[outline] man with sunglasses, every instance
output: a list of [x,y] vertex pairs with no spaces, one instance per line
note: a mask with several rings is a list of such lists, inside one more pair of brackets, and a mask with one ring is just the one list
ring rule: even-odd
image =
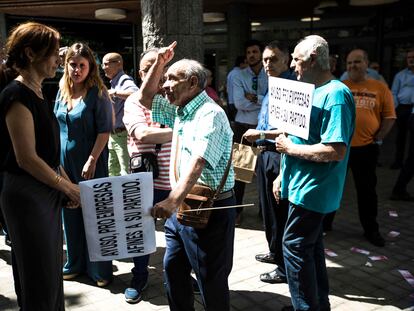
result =
[[[245,43],[246,58],[248,67],[239,71],[234,77],[233,92],[234,105],[237,110],[233,131],[234,131],[234,142],[240,142],[243,135],[247,130],[256,128],[258,120],[258,115],[261,108],[262,101],[267,92],[268,84],[267,76],[263,68],[262,59],[263,45],[258,40],[250,40]],[[242,204],[245,186],[245,183],[236,180],[234,191],[235,190],[237,204]],[[238,208],[236,224],[240,223],[240,219],[242,208]]]
[[132,77],[128,76],[123,70],[123,60],[121,55],[117,53],[108,53],[103,57],[102,68],[105,73],[105,76],[110,79],[111,88],[109,89],[109,93],[112,99],[115,116],[115,123],[108,144],[109,152],[108,167],[110,176],[126,175],[128,171],[129,158],[127,146],[127,132],[124,124],[122,120],[124,113],[124,104],[129,95],[139,90]]

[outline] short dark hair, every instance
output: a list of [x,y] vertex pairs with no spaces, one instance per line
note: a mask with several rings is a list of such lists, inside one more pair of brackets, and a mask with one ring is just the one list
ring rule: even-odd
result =
[[245,56],[239,55],[240,56],[236,56],[238,57],[236,58],[234,66],[237,67],[238,67],[245,62]]
[[246,51],[248,47],[254,46],[258,46],[261,52],[263,52],[264,47],[262,43],[260,41],[253,39],[246,41],[245,44],[245,49]]
[[277,40],[273,40],[266,45],[264,49],[276,49],[276,48],[280,50],[283,54],[288,55],[289,55],[289,50],[287,45],[282,43],[281,42]]

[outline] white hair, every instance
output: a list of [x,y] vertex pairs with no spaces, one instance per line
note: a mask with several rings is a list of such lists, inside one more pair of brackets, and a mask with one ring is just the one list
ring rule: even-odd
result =
[[184,77],[188,79],[192,76],[196,76],[198,80],[198,86],[200,89],[204,89],[206,87],[207,83],[207,74],[206,70],[203,66],[202,64],[195,60],[187,59],[181,59],[173,64],[169,69],[169,70],[174,71],[179,70],[184,73]]
[[330,70],[329,61],[329,48],[328,44],[326,40],[320,36],[316,35],[311,35],[306,37],[298,43],[297,47],[303,55],[306,62],[311,56],[311,54],[316,54],[316,62],[319,66],[321,70]]

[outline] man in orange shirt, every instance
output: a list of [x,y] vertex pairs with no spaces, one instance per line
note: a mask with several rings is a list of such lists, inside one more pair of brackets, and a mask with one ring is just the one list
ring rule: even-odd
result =
[[379,231],[379,226],[376,220],[377,212],[377,202],[376,185],[377,181],[376,172],[376,166],[379,148],[384,138],[390,130],[396,118],[393,101],[392,93],[384,83],[368,78],[366,72],[368,65],[368,60],[367,53],[363,50],[359,49],[355,49],[348,54],[347,61],[347,70],[349,74],[349,79],[343,81],[350,89],[354,97],[356,108],[356,121],[355,132],[351,144],[351,148],[349,162],[349,166],[352,171],[356,187],[358,204],[359,216],[367,240],[376,246],[384,246],[385,242]]

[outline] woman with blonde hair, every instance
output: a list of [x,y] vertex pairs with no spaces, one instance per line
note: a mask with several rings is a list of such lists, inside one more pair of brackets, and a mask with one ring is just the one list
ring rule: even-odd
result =
[[69,206],[78,206],[80,199],[79,187],[71,182],[60,164],[59,126],[51,108],[42,93],[41,84],[44,79],[54,77],[59,63],[58,55],[60,35],[57,30],[39,23],[29,22],[18,26],[10,33],[6,45],[6,63],[1,66],[0,73],[3,90],[0,96],[0,166],[4,179],[1,195],[1,207],[6,221],[12,244],[12,262],[16,293],[21,310],[64,311],[63,283],[61,270],[63,257],[61,236],[62,232],[61,214],[62,192],[73,203]]
[[[76,183],[89,179],[108,177],[108,154],[107,143],[112,127],[112,106],[108,92],[99,74],[98,67],[92,51],[85,43],[75,43],[67,51],[64,64],[64,72],[59,91],[57,95],[54,110],[60,126],[61,154],[61,162],[71,180]],[[86,241],[82,213],[81,209],[63,210],[63,218],[67,248],[67,260],[63,269],[63,278],[67,280],[75,278],[79,274],[86,272],[93,281],[100,287],[106,286],[112,279],[112,261],[96,262],[91,262],[89,258]]]

